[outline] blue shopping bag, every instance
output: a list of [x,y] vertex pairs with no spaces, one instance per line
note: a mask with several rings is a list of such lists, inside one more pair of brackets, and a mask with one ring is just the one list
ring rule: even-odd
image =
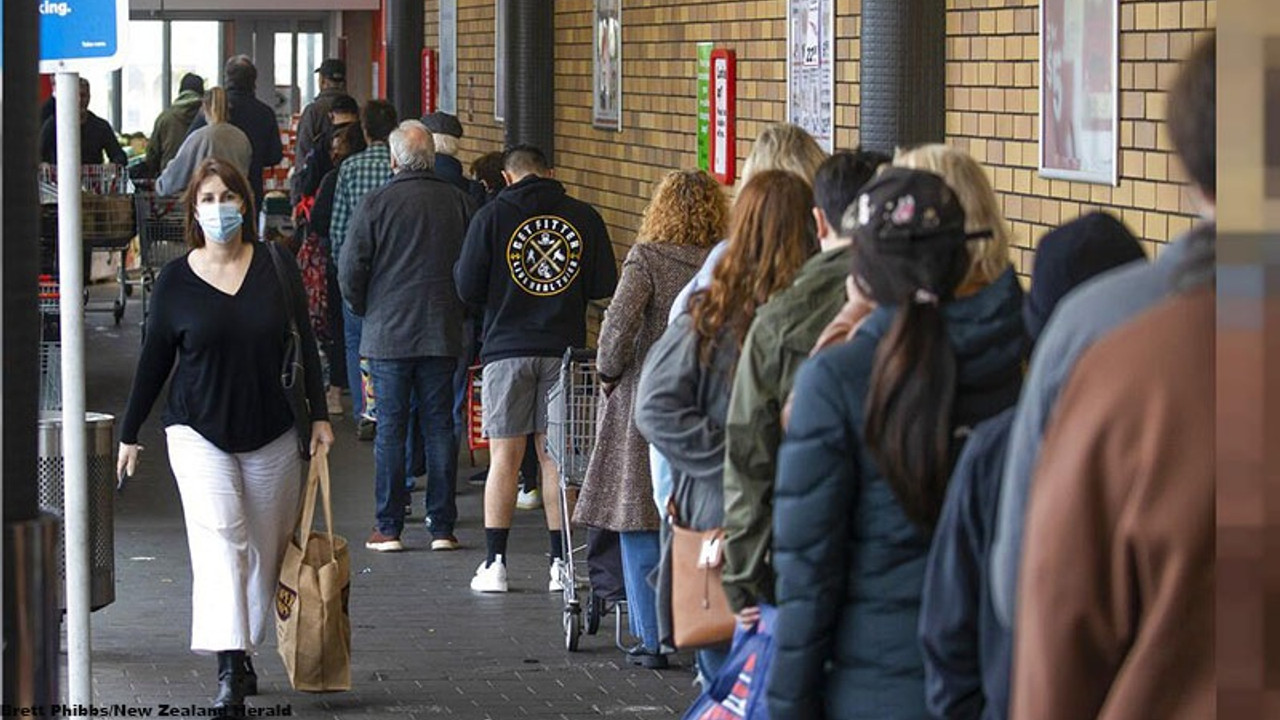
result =
[[765,695],[768,673],[773,655],[773,634],[777,608],[762,604],[760,620],[752,630],[744,630],[740,625],[736,628],[730,653],[718,674],[685,714],[682,720],[768,720],[769,716]]

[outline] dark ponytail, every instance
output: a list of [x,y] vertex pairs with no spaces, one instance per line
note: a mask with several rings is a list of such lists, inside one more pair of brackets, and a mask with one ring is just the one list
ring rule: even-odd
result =
[[865,413],[864,437],[868,450],[886,476],[906,514],[914,522],[927,529],[934,528],[944,499],[951,468],[952,411],[956,381],[956,358],[946,331],[941,309],[937,303],[907,301],[899,310],[889,333],[879,344],[875,355]]
[[940,513],[952,467],[951,447],[957,364],[942,311],[967,272],[969,257],[961,234],[958,240],[914,243],[890,252],[855,240],[853,258],[855,275],[865,295],[879,304],[897,306],[896,317],[887,335],[878,342],[865,407],[863,434],[868,451],[885,476],[908,517],[924,529],[932,530]]

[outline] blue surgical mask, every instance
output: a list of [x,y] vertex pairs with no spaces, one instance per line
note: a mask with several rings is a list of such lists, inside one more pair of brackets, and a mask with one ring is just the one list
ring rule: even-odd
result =
[[238,203],[220,203],[216,204],[206,204],[197,206],[197,213],[196,217],[206,239],[214,243],[225,244],[236,238],[243,223],[243,217]]

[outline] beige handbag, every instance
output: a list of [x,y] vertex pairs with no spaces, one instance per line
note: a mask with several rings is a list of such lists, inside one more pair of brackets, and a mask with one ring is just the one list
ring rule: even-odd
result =
[[[350,690],[350,625],[348,605],[350,588],[350,562],[347,540],[333,533],[329,470],[326,453],[319,453],[311,460],[299,524],[285,553],[276,595],[276,609],[278,650],[294,690],[313,692]],[[320,496],[327,529],[324,533],[312,531],[317,492]]]
[[676,647],[681,649],[705,647],[723,644],[732,640],[736,621],[721,585],[724,531],[718,528],[704,531],[698,531],[683,527],[678,523],[674,505],[668,504],[671,534],[671,569],[672,575],[671,596],[672,636]]

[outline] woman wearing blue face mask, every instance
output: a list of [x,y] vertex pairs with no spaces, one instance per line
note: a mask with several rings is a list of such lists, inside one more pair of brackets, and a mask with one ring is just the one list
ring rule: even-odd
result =
[[[217,654],[219,684],[214,706],[235,710],[258,685],[247,653],[266,638],[282,556],[297,518],[303,478],[293,413],[281,380],[289,318],[286,302],[293,302],[300,332],[311,427],[310,453],[326,452],[332,442],[315,340],[306,317],[305,302],[283,287],[268,246],[257,242],[251,189],[243,175],[228,162],[212,156],[198,165],[183,201],[188,217],[186,235],[191,252],[167,264],[157,277],[145,340],[121,429],[117,472],[131,476],[137,467],[139,431],[172,370],[169,399],[164,417],[169,459],[182,499],[193,573],[192,651]],[[298,274],[296,264],[283,263],[284,272]]]

